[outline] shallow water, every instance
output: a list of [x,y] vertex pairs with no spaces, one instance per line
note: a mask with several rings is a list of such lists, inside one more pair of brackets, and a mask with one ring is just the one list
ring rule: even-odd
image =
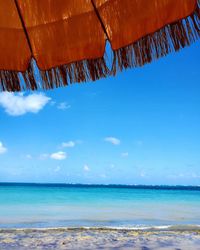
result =
[[0,228],[8,228],[15,227],[19,228],[52,227],[79,227],[83,226],[94,227],[128,227],[137,228],[157,226],[184,225],[200,225],[200,187],[138,187],[108,186],[50,185],[0,184]]

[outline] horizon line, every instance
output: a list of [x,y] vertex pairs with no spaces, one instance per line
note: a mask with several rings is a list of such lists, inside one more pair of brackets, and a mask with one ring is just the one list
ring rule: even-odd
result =
[[76,183],[52,182],[1,182],[0,180],[0,185],[21,185],[53,185],[51,186],[55,185],[70,186],[109,186],[132,187],[195,187],[200,188],[200,185],[184,185],[176,184],[178,185],[160,184],[110,184],[104,184],[86,183]]

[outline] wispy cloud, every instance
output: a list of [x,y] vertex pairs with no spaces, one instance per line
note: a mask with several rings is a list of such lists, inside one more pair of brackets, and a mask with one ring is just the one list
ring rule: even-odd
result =
[[108,137],[104,138],[105,141],[110,143],[114,145],[120,145],[120,143],[121,143],[119,139],[114,137]]
[[52,106],[54,106],[56,103],[56,101],[51,101],[48,103]]
[[54,172],[59,172],[61,169],[60,165],[59,167],[58,165],[54,170]]
[[140,177],[144,178],[145,177],[147,176],[146,172],[142,171],[140,173]]
[[66,102],[62,102],[58,104],[57,107],[57,108],[61,110],[65,110],[71,108],[71,105],[67,104]]
[[108,178],[107,177],[106,174],[101,174],[100,177],[104,179]]
[[28,159],[32,159],[33,158],[31,154],[28,154],[24,156],[26,157],[24,158]]
[[83,168],[83,169],[85,172],[89,172],[90,170],[89,166],[85,164]]
[[195,179],[200,179],[200,174],[193,172],[191,173],[185,173],[173,174],[166,176],[170,179],[183,179],[181,178],[186,179],[192,179],[190,178]]
[[22,92],[21,94],[17,94],[5,92],[1,93],[0,94],[0,106],[3,107],[6,113],[12,116],[18,116],[23,115],[27,113],[37,113],[44,108],[44,106],[52,99],[43,94],[44,93],[32,94],[25,96]]
[[121,157],[128,157],[129,155],[129,153],[127,152],[123,152],[122,154],[121,152]]
[[39,159],[40,160],[47,160],[45,159],[49,158],[49,154],[43,153],[44,154],[40,154]]
[[115,168],[115,165],[114,164],[110,164],[110,168],[113,169]]
[[2,142],[0,142],[0,154],[3,154],[7,152],[7,148],[4,146]]
[[193,178],[198,178],[199,179],[200,178],[200,174],[194,173],[192,173],[191,176]]
[[66,147],[70,148],[74,147],[76,143],[73,141],[67,141],[69,142],[64,142],[62,143],[62,147]]
[[57,160],[63,160],[67,158],[67,154],[65,152],[61,151],[53,153],[50,155],[51,160],[52,159]]

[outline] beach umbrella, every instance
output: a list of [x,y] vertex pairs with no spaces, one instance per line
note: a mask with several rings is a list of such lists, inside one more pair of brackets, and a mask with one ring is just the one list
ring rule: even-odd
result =
[[[0,91],[19,91],[29,89],[34,90],[42,88],[49,89],[78,82],[94,81],[103,77],[114,75],[124,69],[143,65],[191,44],[200,36],[200,0],[0,0]],[[105,50],[110,53],[107,59]]]

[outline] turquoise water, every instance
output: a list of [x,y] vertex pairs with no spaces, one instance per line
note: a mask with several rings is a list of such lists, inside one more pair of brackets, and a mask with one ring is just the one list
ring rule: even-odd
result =
[[0,184],[0,228],[15,227],[79,227],[85,226],[90,227],[144,227],[177,225],[200,225],[200,187],[137,187],[133,186],[129,187],[121,186],[91,186],[69,185],[49,185],[5,184]]

